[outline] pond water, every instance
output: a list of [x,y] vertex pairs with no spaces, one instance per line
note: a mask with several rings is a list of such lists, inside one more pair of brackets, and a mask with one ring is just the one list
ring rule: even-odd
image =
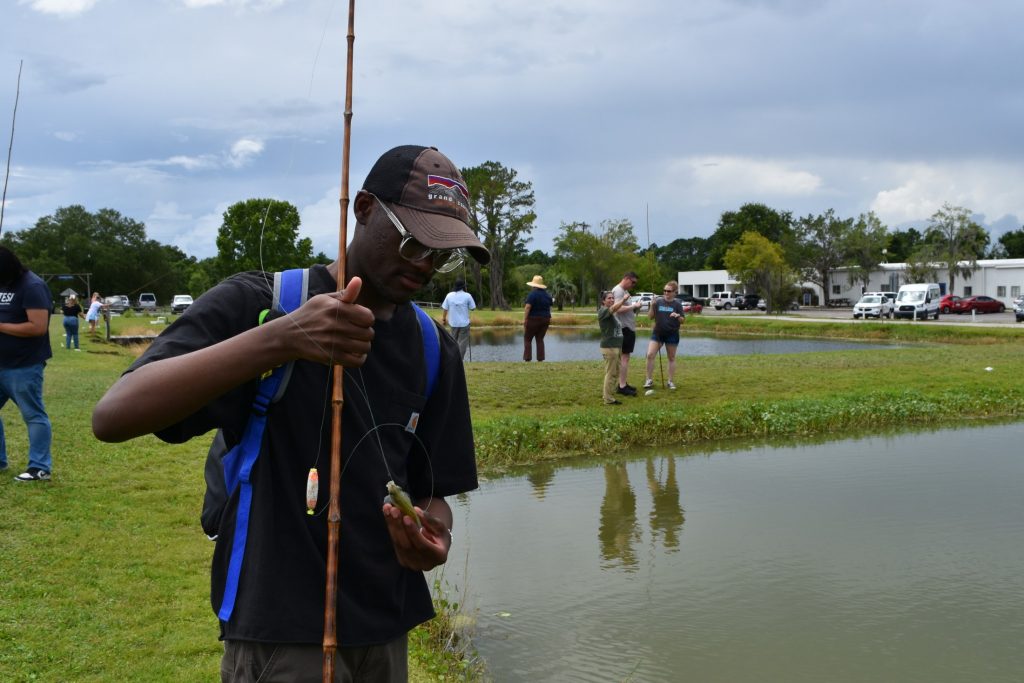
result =
[[[802,352],[880,348],[899,348],[895,345],[873,342],[748,338],[732,338],[683,335],[677,353],[682,356],[695,356],[798,353]],[[523,335],[521,331],[488,329],[471,331],[471,348],[465,358],[466,362],[503,361],[522,361],[523,347]],[[554,329],[548,332],[545,338],[546,361],[601,360],[598,330]],[[650,333],[641,331],[637,341],[637,353],[645,354]]]
[[474,641],[496,682],[577,681],[822,682],[1020,682],[1024,673],[1024,466],[1024,423],[793,446],[748,446],[729,451],[690,453],[663,451],[624,461],[535,468],[523,475],[482,482],[480,490],[453,500],[456,545],[443,578],[476,618]]

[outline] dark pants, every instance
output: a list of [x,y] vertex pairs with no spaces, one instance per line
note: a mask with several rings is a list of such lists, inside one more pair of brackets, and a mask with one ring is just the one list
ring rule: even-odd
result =
[[[322,681],[323,649],[318,645],[292,645],[270,644],[245,641],[225,641],[221,669],[221,683],[318,683]],[[396,640],[379,646],[338,648],[335,657],[334,683],[406,683],[408,679],[408,656],[407,635]]]
[[536,338],[537,355],[537,361],[545,361],[545,354],[544,337],[551,321],[549,317],[527,317],[524,324],[524,349],[523,360],[528,362],[532,360],[532,341]]

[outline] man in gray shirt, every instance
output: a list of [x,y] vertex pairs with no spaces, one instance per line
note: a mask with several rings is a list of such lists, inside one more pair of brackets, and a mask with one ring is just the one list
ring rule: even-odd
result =
[[[629,396],[637,396],[637,389],[627,383],[629,358],[635,347],[636,330],[635,311],[641,307],[639,303],[632,304],[626,303],[615,314],[622,328],[623,340],[617,393]],[[629,270],[623,276],[620,282],[612,289],[615,302],[630,298],[630,290],[636,286],[638,278],[635,272]]]

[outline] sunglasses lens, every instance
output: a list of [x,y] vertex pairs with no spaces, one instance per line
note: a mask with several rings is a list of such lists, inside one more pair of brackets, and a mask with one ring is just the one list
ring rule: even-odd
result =
[[461,249],[455,249],[448,252],[439,252],[435,258],[435,269],[437,272],[444,273],[450,272],[462,265],[465,255]]
[[426,247],[410,236],[406,236],[402,241],[399,248],[400,255],[407,260],[412,261],[419,261],[431,254],[431,249]]

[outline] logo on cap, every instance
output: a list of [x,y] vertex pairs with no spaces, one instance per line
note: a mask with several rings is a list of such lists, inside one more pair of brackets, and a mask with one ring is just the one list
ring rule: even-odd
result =
[[427,175],[427,198],[430,200],[439,200],[452,202],[463,208],[468,212],[468,200],[469,196],[467,187],[462,183],[456,180],[446,177],[438,175]]

